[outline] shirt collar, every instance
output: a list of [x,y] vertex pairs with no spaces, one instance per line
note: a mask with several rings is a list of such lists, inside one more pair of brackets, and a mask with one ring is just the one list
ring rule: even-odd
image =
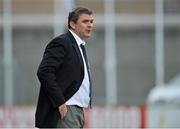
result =
[[81,44],[84,45],[86,44],[84,40],[83,40],[76,34],[71,30],[69,30],[75,39],[79,47]]

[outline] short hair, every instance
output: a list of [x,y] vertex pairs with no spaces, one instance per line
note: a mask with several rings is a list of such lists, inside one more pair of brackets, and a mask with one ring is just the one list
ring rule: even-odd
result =
[[70,29],[71,28],[70,23],[72,20],[75,24],[76,23],[78,19],[81,14],[89,14],[90,15],[94,13],[92,11],[85,7],[78,7],[73,10],[74,11],[69,12],[68,21],[68,28]]

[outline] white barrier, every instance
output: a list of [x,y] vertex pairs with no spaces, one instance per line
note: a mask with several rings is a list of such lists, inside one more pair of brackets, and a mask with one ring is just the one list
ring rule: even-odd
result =
[[145,110],[143,107],[127,106],[119,106],[115,107],[95,107],[87,113],[90,115],[86,115],[88,120],[87,119],[86,127],[95,128],[144,128],[145,126]]
[[[145,115],[144,108],[132,106],[127,106],[107,107],[100,107],[96,106],[92,108],[94,109],[86,110],[85,111],[86,119],[85,123],[85,127],[94,128],[102,128],[106,127],[113,128],[119,127],[117,128],[140,128],[145,126],[144,119],[145,119]],[[9,107],[5,108],[0,108],[0,128],[26,128],[34,128],[34,122],[35,108],[33,107]]]
[[[147,108],[134,106],[126,106],[108,107],[104,107],[96,106],[92,108],[94,109],[86,110],[85,113],[86,117],[85,115],[86,120],[85,123],[85,127],[94,128],[179,128],[180,126],[180,109],[177,107],[151,107]],[[35,107],[10,107],[4,108],[0,107],[0,128],[34,128],[34,123]]]
[[34,126],[34,114],[35,110],[34,107],[7,107],[5,108],[0,108],[0,128],[12,128],[10,127],[19,128],[33,128]]

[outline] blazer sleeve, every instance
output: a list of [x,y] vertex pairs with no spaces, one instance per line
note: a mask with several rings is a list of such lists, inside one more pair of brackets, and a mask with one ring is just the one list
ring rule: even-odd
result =
[[65,49],[65,45],[62,39],[61,38],[57,38],[53,40],[47,45],[47,46],[44,53],[43,58],[39,66],[37,73],[38,78],[41,84],[41,86],[45,93],[48,97],[52,104],[55,108],[65,103],[65,99],[60,86],[58,86],[56,79],[56,78],[55,74],[58,68],[60,68],[64,61],[64,58],[66,53]]

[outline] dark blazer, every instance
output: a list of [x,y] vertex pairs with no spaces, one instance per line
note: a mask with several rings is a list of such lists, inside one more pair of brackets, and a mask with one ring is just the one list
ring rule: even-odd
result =
[[56,127],[57,125],[58,117],[60,117],[60,115],[58,111],[58,106],[62,105],[77,92],[83,80],[84,76],[84,70],[83,61],[77,44],[76,41],[70,32],[69,31],[65,34],[63,34],[53,39],[47,46],[44,53],[43,58],[38,69],[37,75],[41,84],[40,89],[37,107],[35,117],[35,126],[41,128]]

